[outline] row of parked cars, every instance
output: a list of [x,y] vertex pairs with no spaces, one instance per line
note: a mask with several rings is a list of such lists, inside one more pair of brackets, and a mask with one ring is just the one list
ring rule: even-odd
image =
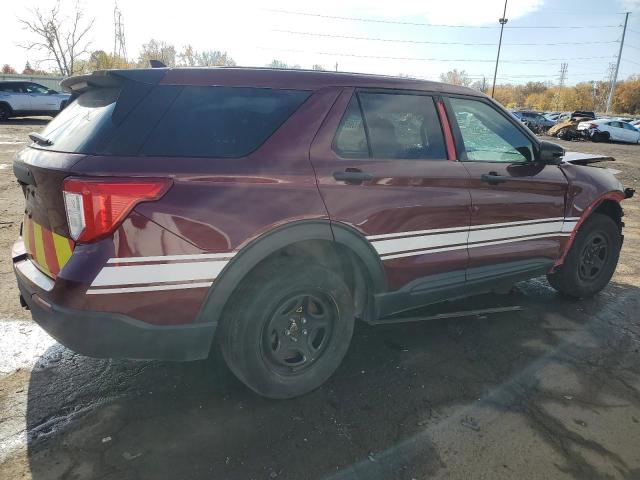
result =
[[532,130],[537,133],[545,133],[565,140],[586,139],[598,142],[607,141],[613,141],[629,143],[640,143],[640,119],[635,118],[623,118],[601,117],[590,111],[556,112],[512,111],[512,113]]

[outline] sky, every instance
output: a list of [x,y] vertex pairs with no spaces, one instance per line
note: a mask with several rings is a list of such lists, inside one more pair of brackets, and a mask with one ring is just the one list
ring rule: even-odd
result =
[[[138,0],[117,0],[123,17],[128,57],[136,59],[142,44],[153,38],[174,44],[178,50],[189,43],[199,50],[226,50],[240,66],[265,66],[274,59],[308,68],[315,64],[343,71],[409,76],[437,80],[440,74],[454,68],[465,71],[474,79],[492,80],[500,28],[498,22],[504,7],[504,0],[397,0],[384,2],[367,0],[325,0],[319,3],[289,0],[217,1],[181,0],[177,2]],[[607,79],[611,62],[616,62],[625,12],[631,12],[618,79],[640,73],[640,0],[509,0],[497,83],[523,83],[529,81],[557,81],[562,61],[568,63],[566,84]],[[43,55],[36,51],[26,51],[18,46],[30,39],[16,18],[29,16],[29,7],[48,8],[55,0],[23,0],[4,5],[3,10],[10,14],[3,22],[3,34],[0,38],[0,64],[8,63],[21,72],[27,59],[34,66]],[[80,0],[88,17],[95,17],[95,27],[91,36],[93,50],[112,51],[114,42],[113,0]],[[63,7],[75,0],[61,0]]]

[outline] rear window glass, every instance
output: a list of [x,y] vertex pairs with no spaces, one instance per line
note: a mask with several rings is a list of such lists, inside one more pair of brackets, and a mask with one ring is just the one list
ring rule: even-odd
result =
[[303,91],[260,88],[230,87],[211,87],[189,86],[184,88],[158,123],[140,152],[145,155],[213,157],[238,157],[246,155],[261,145],[309,96],[309,92]]
[[57,151],[77,153],[88,153],[92,151],[92,145],[98,135],[104,134],[104,127],[111,127],[111,115],[120,91],[119,89],[95,89],[84,93],[61,112],[45,127],[41,135],[53,143],[47,149]]

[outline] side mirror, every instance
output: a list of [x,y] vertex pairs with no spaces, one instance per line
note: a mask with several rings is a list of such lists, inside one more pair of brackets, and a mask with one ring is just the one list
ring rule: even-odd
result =
[[538,161],[545,164],[557,165],[561,163],[565,152],[564,148],[554,143],[546,141],[541,141],[539,147],[538,157]]
[[56,94],[59,92],[54,91],[56,90],[48,89],[47,93],[50,94]]

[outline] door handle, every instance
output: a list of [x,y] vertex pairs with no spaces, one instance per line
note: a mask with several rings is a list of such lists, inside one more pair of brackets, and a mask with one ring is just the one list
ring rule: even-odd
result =
[[373,179],[373,174],[369,173],[363,172],[359,169],[355,168],[348,168],[344,171],[333,172],[333,176],[335,180],[344,182],[348,184],[360,184],[365,181],[369,181]]
[[508,181],[509,177],[498,175],[496,171],[492,171],[487,174],[482,174],[481,177],[481,181],[485,182],[491,185],[496,185]]

